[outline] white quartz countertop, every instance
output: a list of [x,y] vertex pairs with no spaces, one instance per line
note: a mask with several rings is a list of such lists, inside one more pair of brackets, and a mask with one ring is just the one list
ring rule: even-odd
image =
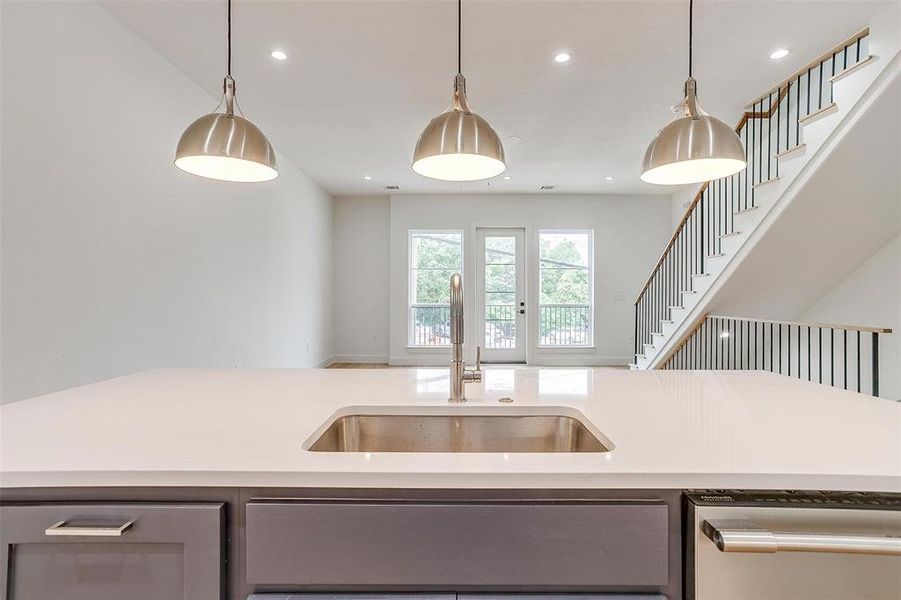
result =
[[[0,411],[0,487],[126,486],[598,488],[712,488],[901,491],[901,404],[759,371],[636,371],[578,368],[487,367],[482,385],[467,385],[468,404],[447,405],[447,368],[360,370],[235,370],[169,369],[144,372],[1,406]],[[391,406],[386,411],[405,413],[432,406],[464,412],[489,406],[513,412],[549,407],[580,411],[616,447],[607,453],[504,454],[500,453],[334,453],[305,451],[304,444],[335,413],[347,407]],[[498,404],[503,395],[514,398],[513,404]]]

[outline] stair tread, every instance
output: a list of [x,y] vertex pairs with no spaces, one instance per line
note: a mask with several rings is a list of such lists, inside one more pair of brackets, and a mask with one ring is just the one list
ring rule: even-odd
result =
[[777,154],[776,154],[775,158],[779,159],[795,153],[806,148],[806,143],[800,143]]
[[718,253],[716,254],[710,254],[706,255],[706,258],[715,258],[727,256],[723,253]]
[[834,83],[873,62],[877,59],[877,55],[871,55],[866,58],[859,61],[853,65],[844,69],[840,72],[833,76],[828,80],[830,83]]
[[758,209],[760,207],[758,206],[751,206],[734,212],[733,214],[736,215],[747,213]]
[[809,121],[818,119],[819,117],[824,116],[837,108],[837,104],[834,102],[832,102],[798,119],[798,123],[804,124]]
[[737,236],[742,234],[741,230],[728,233],[724,234],[720,234],[718,237],[722,239],[723,238],[727,238]]
[[780,177],[776,177],[772,178],[765,181],[760,182],[751,186],[755,189],[765,186],[768,184],[774,183],[780,181]]

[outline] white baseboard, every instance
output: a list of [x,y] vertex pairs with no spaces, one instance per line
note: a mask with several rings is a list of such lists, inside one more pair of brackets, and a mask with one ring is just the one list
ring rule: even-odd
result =
[[337,363],[347,363],[370,364],[385,364],[389,362],[389,357],[386,355],[336,355],[332,357],[332,362]]
[[399,356],[389,357],[388,363],[393,366],[449,366],[450,355],[433,355],[423,354],[421,355]]
[[627,366],[635,357],[576,356],[563,354],[559,355],[550,355],[544,354],[538,357],[533,356],[528,366]]
[[310,368],[322,368],[326,367],[336,361],[334,356],[330,356],[326,358],[311,366]]
[[[526,366],[626,366],[635,358],[631,356],[621,357],[581,356],[563,354],[556,356],[546,354],[539,357],[534,357]],[[394,356],[389,358],[389,364],[397,366],[448,366],[450,357],[444,356],[414,355],[416,356]]]

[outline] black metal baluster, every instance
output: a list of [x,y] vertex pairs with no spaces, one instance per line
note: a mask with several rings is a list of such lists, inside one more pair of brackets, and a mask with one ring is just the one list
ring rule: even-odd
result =
[[847,379],[848,372],[847,363],[847,329],[843,329],[842,334],[843,332],[843,389],[848,390]]
[[879,334],[876,332],[871,332],[872,342],[872,388],[872,395],[878,397],[879,395],[879,361],[878,338]]
[[807,69],[807,83],[806,106],[806,110],[805,115],[810,114],[810,101],[811,95],[810,97],[811,75],[811,69]]
[[[836,53],[833,51],[831,59],[831,76],[834,77],[836,73],[835,72],[835,63]],[[829,86],[829,94],[830,102],[833,102],[832,84],[830,79]]]
[[796,126],[795,130],[796,136],[796,145],[800,145],[800,101],[801,86],[800,85],[801,77],[799,73],[796,84],[796,107],[795,116]]
[[834,387],[834,361],[835,357],[834,348],[834,329],[830,328],[830,366],[830,385]]
[[[776,141],[776,155],[778,155],[780,148],[780,131],[781,109],[781,87],[777,94],[776,105],[776,120],[777,124]],[[776,174],[777,178],[779,174],[779,167],[778,160],[776,160],[775,168]]]
[[782,323],[779,323],[779,344],[777,345],[779,350],[779,374],[782,375]]
[[772,145],[772,118],[773,112],[772,101],[772,91],[768,98],[767,130],[767,181],[771,180],[771,167]]
[[818,361],[819,365],[818,369],[819,373],[819,383],[822,384],[823,369],[822,366],[822,338],[823,334],[822,331],[822,327],[818,327]]
[[811,328],[809,325],[807,328],[807,365],[808,367],[807,380],[811,382],[811,365],[812,361],[811,350]]
[[[787,367],[787,375],[790,376],[791,372],[790,365],[791,367],[791,325],[787,325],[787,337],[788,335],[787,344],[787,361],[786,359]],[[780,326],[780,348],[781,346],[781,324]],[[780,357],[780,365],[781,363],[781,355]]]
[[[859,329],[856,333],[856,356],[857,378],[857,392],[860,393],[861,391],[861,362],[860,358],[861,354],[860,352],[861,348],[861,333]],[[858,54],[859,52],[859,40],[858,38]]]
[[823,77],[823,62],[820,62],[818,67],[819,73],[818,108],[818,109],[822,109],[822,99]]

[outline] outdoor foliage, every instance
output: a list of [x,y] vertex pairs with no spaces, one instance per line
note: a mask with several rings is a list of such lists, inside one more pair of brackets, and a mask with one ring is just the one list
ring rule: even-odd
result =
[[[541,344],[554,345],[585,344],[588,340],[590,311],[587,307],[590,300],[590,283],[588,262],[589,240],[587,233],[548,233],[541,235],[539,242],[539,283],[540,289],[539,332]],[[429,345],[448,343],[448,327],[449,281],[453,273],[462,272],[462,233],[415,233],[411,239],[411,261],[414,305],[439,305],[413,308],[414,343]],[[514,336],[515,314],[515,237],[493,236],[486,239],[485,276],[486,316],[493,337],[505,338]],[[502,347],[506,344],[501,340],[494,342]]]

